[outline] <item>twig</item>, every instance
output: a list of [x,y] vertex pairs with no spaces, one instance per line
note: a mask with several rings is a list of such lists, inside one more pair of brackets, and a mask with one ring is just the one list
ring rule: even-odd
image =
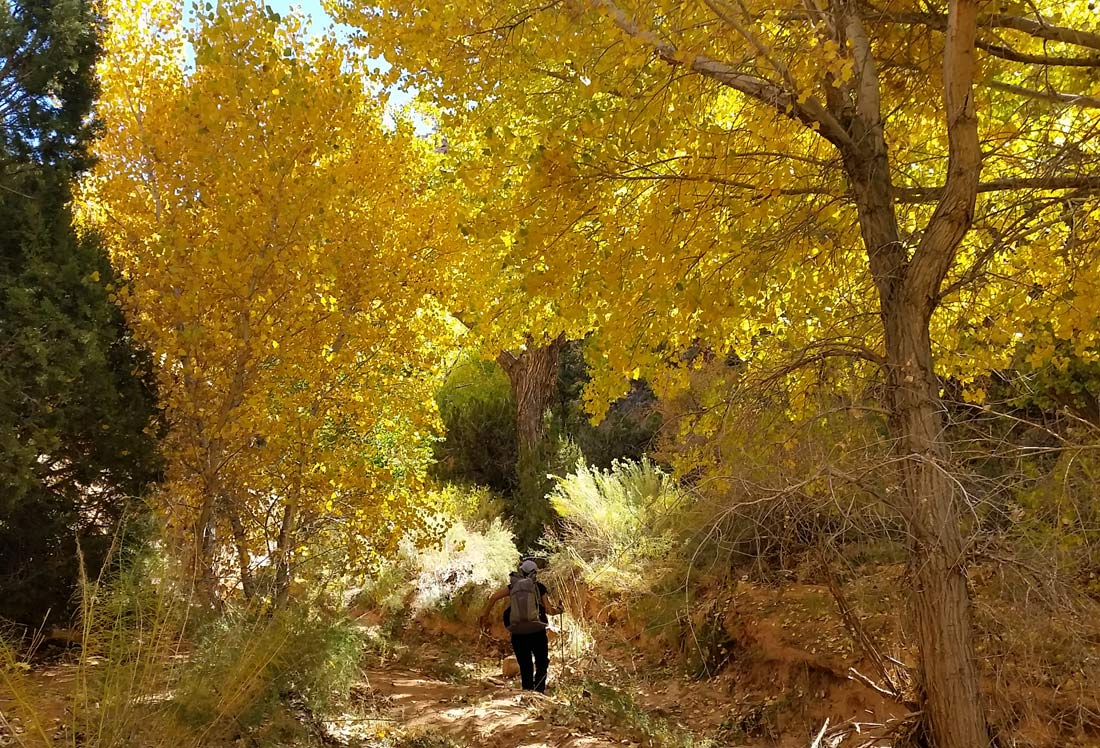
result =
[[837,605],[841,619],[851,635],[862,648],[865,654],[871,661],[886,685],[882,687],[851,668],[850,671],[858,674],[860,680],[870,685],[876,691],[888,696],[895,701],[904,702],[901,685],[895,683],[881,648],[866,629],[846,598],[828,560],[822,551],[820,556],[827,585]]
[[868,677],[859,672],[853,667],[849,667],[849,677],[859,681],[873,690],[896,701],[903,701],[902,697],[896,692],[887,687],[881,686]]

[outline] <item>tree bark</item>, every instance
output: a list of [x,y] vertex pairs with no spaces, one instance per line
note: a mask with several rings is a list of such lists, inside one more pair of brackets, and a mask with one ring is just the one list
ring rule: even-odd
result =
[[291,545],[297,521],[298,510],[298,489],[285,507],[280,525],[276,548],[276,571],[274,583],[274,600],[277,607],[282,607],[289,600],[290,586],[290,565]]
[[254,597],[255,589],[251,565],[251,557],[248,547],[247,534],[239,512],[234,504],[232,497],[225,497],[224,502],[225,512],[229,520],[235,547],[242,590],[245,600],[250,601]]
[[[919,648],[927,723],[936,748],[988,748],[988,739],[973,650],[970,602],[965,573],[966,558],[955,486],[948,472],[948,447],[944,440],[945,419],[934,368],[929,328],[935,290],[915,291],[913,268],[899,239],[892,203],[883,197],[891,194],[884,150],[845,160],[854,193],[858,198],[860,223],[879,297],[884,328],[890,425],[897,454],[901,457],[901,508],[912,536],[910,553],[914,586],[911,595],[914,631]],[[931,251],[954,251],[943,244],[925,247]]]
[[221,601],[217,591],[218,580],[214,565],[217,549],[215,499],[208,492],[203,495],[202,507],[195,525],[191,555],[191,561],[193,581],[197,588],[199,600],[213,608],[221,608]]
[[904,513],[909,527],[913,584],[910,594],[914,629],[920,650],[920,666],[927,722],[936,748],[987,748],[989,741],[982,707],[974,651],[969,593],[966,576],[966,549],[960,525],[959,499],[948,470],[948,450],[942,436],[945,420],[934,371],[928,327],[919,310],[902,303],[885,312],[890,408],[900,461]]
[[520,457],[531,454],[542,441],[545,435],[545,413],[553,398],[558,372],[558,364],[562,348],[565,343],[565,335],[560,335],[544,346],[535,346],[529,336],[527,347],[517,353],[506,351],[498,355],[498,362],[508,376],[515,402],[516,433]]
[[854,193],[860,197],[860,222],[879,296],[884,327],[890,425],[896,452],[901,458],[899,507],[910,531],[910,555],[914,586],[910,597],[915,637],[919,646],[923,696],[928,727],[936,748],[988,748],[988,739],[974,656],[969,595],[965,573],[966,558],[955,486],[948,472],[949,451],[943,437],[945,420],[934,369],[929,329],[931,307],[906,294],[906,282],[912,271],[898,237],[892,205],[881,196],[890,194],[886,170],[877,166],[886,160],[884,152],[861,161],[855,159],[848,167]]
[[842,147],[845,168],[857,207],[861,232],[879,299],[884,336],[890,426],[900,464],[900,509],[910,530],[910,558],[913,587],[910,598],[914,631],[919,648],[925,719],[936,748],[988,748],[989,743],[974,654],[969,593],[965,574],[966,554],[957,493],[949,472],[949,449],[943,435],[946,423],[935,372],[930,337],[930,319],[938,304],[941,283],[954,262],[957,247],[972,224],[981,160],[972,96],[977,3],[973,0],[951,2],[944,60],[944,97],[949,143],[948,178],[934,212],[911,258],[898,230],[888,154],[881,119],[877,71],[856,7],[848,6],[844,28],[856,61],[854,101],[837,89],[829,101],[851,133],[852,147]]

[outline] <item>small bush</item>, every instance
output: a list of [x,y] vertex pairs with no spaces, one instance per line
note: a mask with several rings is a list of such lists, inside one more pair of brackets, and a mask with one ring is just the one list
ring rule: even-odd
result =
[[610,470],[591,468],[581,460],[572,474],[557,478],[549,499],[563,522],[558,548],[584,567],[586,583],[598,587],[641,590],[657,577],[657,567],[668,563],[671,551],[677,544],[673,514],[686,506],[685,494],[674,479],[662,471],[646,458],[639,461],[616,461]]
[[491,521],[482,531],[468,529],[462,521],[454,523],[446,534],[441,545],[420,550],[415,558],[417,573],[413,580],[414,589],[413,606],[418,609],[439,608],[454,600],[463,593],[492,586],[499,586],[519,561],[519,555],[510,533],[499,519]]
[[327,619],[306,606],[274,611],[239,611],[201,621],[205,614],[192,607],[183,587],[173,584],[173,566],[152,555],[102,580],[84,580],[77,634],[79,644],[66,664],[71,677],[56,679],[47,690],[28,676],[28,669],[11,642],[0,642],[0,686],[14,696],[15,710],[11,713],[34,738],[28,745],[112,748],[124,746],[194,748],[218,745],[274,726],[287,703],[320,712],[346,689],[356,672],[362,646],[359,635],[349,623]]
[[515,430],[515,406],[507,376],[496,363],[469,357],[457,362],[435,397],[445,430],[443,439],[437,444],[435,473],[441,479],[456,480],[487,486],[497,492],[506,493],[514,489],[516,482],[517,444]]
[[547,437],[535,450],[522,456],[517,466],[518,484],[506,507],[506,513],[510,520],[516,535],[517,546],[527,552],[541,551],[540,543],[547,531],[553,529],[559,519],[548,497],[555,484],[554,475],[564,473],[577,464],[585,462],[583,454],[572,440]]
[[362,636],[347,622],[327,619],[303,606],[296,606],[269,614],[250,611],[223,616],[206,625],[194,641],[192,659],[180,676],[174,701],[181,723],[215,733],[220,728],[239,733],[259,726],[273,714],[281,702],[291,697],[302,700],[312,711],[323,711],[341,694],[346,692],[356,674],[363,646]]
[[[655,395],[644,381],[634,381],[626,395],[611,404],[603,420],[593,425],[585,406],[584,389],[590,382],[590,366],[584,359],[585,341],[571,341],[562,348],[559,369],[557,403],[554,407],[552,423],[556,432],[567,436],[579,449],[588,464],[607,469],[617,460],[639,460],[653,447],[662,422]],[[571,461],[565,468],[573,467]]]

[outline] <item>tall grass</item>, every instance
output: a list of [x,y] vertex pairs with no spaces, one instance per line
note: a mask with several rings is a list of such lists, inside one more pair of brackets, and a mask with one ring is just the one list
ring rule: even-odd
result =
[[22,731],[14,736],[17,745],[49,748],[204,747],[231,743],[259,729],[289,698],[306,707],[320,709],[352,679],[359,660],[360,642],[348,625],[328,620],[304,606],[281,610],[247,609],[214,616],[198,613],[180,587],[171,583],[168,565],[153,556],[112,577],[82,581],[78,626],[79,649],[48,668],[48,675],[29,665],[13,641],[0,642],[0,681],[10,696],[7,711]]

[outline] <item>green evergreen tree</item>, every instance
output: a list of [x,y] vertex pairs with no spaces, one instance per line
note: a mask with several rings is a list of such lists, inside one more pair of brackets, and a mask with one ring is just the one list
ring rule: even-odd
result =
[[72,181],[89,164],[85,145],[95,129],[90,114],[95,92],[93,68],[98,50],[98,21],[86,0],[9,0],[0,6],[0,617],[31,625],[64,621],[72,605],[78,574],[78,544],[90,574],[96,574],[124,518],[143,515],[141,497],[158,472],[155,448],[155,402],[148,360],[130,343],[120,311],[110,298],[117,281],[95,237],[81,237],[74,231],[70,206]]

